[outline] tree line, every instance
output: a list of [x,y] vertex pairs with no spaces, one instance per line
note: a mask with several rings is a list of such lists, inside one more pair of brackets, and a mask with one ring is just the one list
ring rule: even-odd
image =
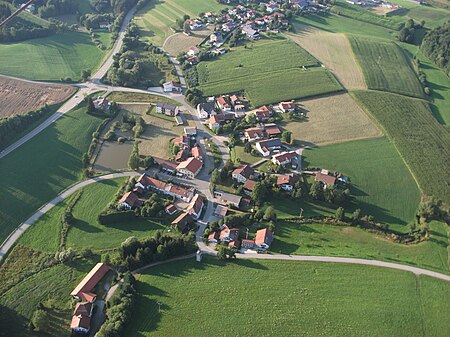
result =
[[421,49],[425,55],[429,58],[439,67],[443,69],[447,76],[450,76],[450,21],[449,21],[443,25],[436,28],[427,33],[422,42]]

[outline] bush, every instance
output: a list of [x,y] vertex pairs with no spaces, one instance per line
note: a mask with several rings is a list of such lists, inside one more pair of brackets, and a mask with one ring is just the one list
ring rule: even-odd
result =
[[98,219],[99,223],[106,226],[111,224],[115,224],[128,221],[133,220],[136,218],[134,211],[130,210],[126,211],[108,211],[107,213],[103,213],[99,214]]

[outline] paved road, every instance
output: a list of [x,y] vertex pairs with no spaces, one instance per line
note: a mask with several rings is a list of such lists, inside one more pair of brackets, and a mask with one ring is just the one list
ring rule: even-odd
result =
[[136,172],[126,172],[110,174],[90,179],[79,183],[69,188],[61,193],[48,203],[43,206],[35,213],[17,228],[7,239],[0,248],[0,260],[14,244],[20,236],[25,231],[44,214],[50,210],[57,204],[63,200],[67,198],[75,192],[84,187],[93,183],[123,177],[137,176],[141,173]]

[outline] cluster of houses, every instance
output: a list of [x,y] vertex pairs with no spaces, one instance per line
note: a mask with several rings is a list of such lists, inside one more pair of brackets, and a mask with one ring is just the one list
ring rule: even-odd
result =
[[[148,191],[169,196],[189,204],[180,215],[172,223],[173,226],[177,226],[182,232],[186,231],[191,224],[200,217],[202,211],[205,203],[203,197],[195,192],[193,189],[184,187],[173,183],[168,183],[152,177],[146,174],[142,174],[137,180],[133,190],[124,194],[118,202],[119,206],[129,210],[142,206],[142,199]],[[180,210],[173,204],[169,204],[165,209],[165,212],[169,215],[173,215]]]
[[220,229],[211,233],[208,237],[208,243],[221,243],[225,244],[230,248],[247,250],[247,249],[259,251],[265,251],[269,249],[271,244],[273,240],[273,236],[272,232],[268,229],[261,229],[257,231],[254,240],[246,239],[240,240],[240,230],[237,228],[230,228],[226,223],[220,227]]
[[174,138],[172,141],[172,144],[176,145],[179,149],[175,157],[176,162],[181,163],[177,166],[176,170],[182,174],[186,175],[187,177],[194,178],[198,173],[203,165],[204,155],[203,151],[200,145],[196,142],[197,131],[196,127],[185,127],[184,132],[181,137]]
[[349,182],[349,178],[341,174],[330,174],[329,170],[323,169],[321,171],[317,172],[314,173],[315,177],[315,181],[320,182],[324,189],[331,188],[341,184],[341,186],[346,186]]
[[346,2],[351,4],[353,5],[357,5],[363,7],[381,7],[394,10],[395,9],[399,9],[400,7],[399,5],[391,3],[386,1],[380,0],[346,0]]
[[71,325],[72,332],[88,334],[91,327],[91,320],[94,306],[97,296],[93,291],[94,289],[110,270],[109,266],[103,263],[97,263],[94,267],[70,294],[77,302],[72,316]]

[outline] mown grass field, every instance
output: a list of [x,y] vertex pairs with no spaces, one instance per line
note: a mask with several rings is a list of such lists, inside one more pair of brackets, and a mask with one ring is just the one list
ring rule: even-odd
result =
[[41,206],[55,197],[57,193],[79,180],[82,167],[81,158],[82,154],[87,151],[93,133],[102,120],[87,114],[83,106],[68,113],[42,132],[13,152],[1,160],[0,171],[0,222],[0,243],[20,224],[25,220]]
[[328,68],[338,79],[343,86],[347,89],[366,89],[365,79],[360,68],[357,63],[347,36],[341,33],[332,33],[310,27],[306,25],[297,25],[295,33],[288,34],[289,38],[304,48]]
[[381,260],[406,264],[445,273],[450,273],[447,248],[449,231],[448,227],[445,223],[435,222],[430,223],[431,236],[429,240],[419,244],[405,245],[394,243],[382,237],[358,228],[352,227],[332,226],[324,224],[297,224],[282,222],[277,225],[275,232],[275,239],[270,250],[276,253],[306,255],[319,255],[363,258]]
[[447,282],[421,277],[417,277],[410,273],[364,266],[286,261],[238,260],[224,265],[213,258],[206,257],[202,263],[197,263],[193,260],[176,262],[149,269],[140,275],[137,287],[139,295],[136,310],[125,334],[131,336],[209,336],[213,334],[223,336],[250,336],[254,335],[279,336],[445,336],[450,328],[447,318],[450,299],[450,286]]
[[280,125],[285,129],[292,132],[292,138],[301,143],[307,143],[316,145],[320,145],[336,143],[359,139],[363,139],[381,136],[382,134],[380,130],[370,118],[358,105],[348,93],[344,93],[337,95],[333,95],[316,98],[301,100],[297,103],[306,114],[306,119],[302,120],[289,120],[287,117]]
[[106,181],[93,184],[85,188],[81,197],[73,209],[73,214],[76,220],[69,230],[67,240],[67,246],[72,247],[77,250],[87,248],[95,250],[101,250],[119,247],[124,240],[131,236],[135,236],[139,238],[151,236],[154,231],[167,228],[156,220],[144,219],[140,218],[135,221],[130,221],[112,225],[106,226],[99,224],[97,220],[98,215],[112,200],[123,180],[119,179]]
[[385,138],[371,139],[330,145],[307,150],[303,152],[304,163],[301,167],[318,167],[327,169],[332,172],[338,171],[349,177],[351,182],[350,189],[354,200],[349,210],[360,208],[363,214],[373,215],[376,220],[392,224],[406,224],[413,220],[420,198],[420,192],[414,180],[394,146]]
[[146,39],[156,45],[162,46],[167,37],[168,37],[174,33],[171,29],[175,24],[176,20],[182,18],[185,14],[190,15],[192,19],[202,12],[209,12],[207,11],[217,12],[226,6],[215,1],[205,0],[152,0],[142,9],[135,15],[135,20],[141,31],[141,35]]
[[450,11],[445,9],[428,6],[419,5],[417,2],[401,0],[393,0],[392,3],[399,4],[401,8],[390,13],[387,15],[393,18],[401,18],[406,21],[409,17],[410,18],[418,22],[425,20],[425,27],[433,28],[437,26],[441,25],[447,21],[450,15]]
[[414,175],[423,193],[427,195],[432,195],[446,202],[450,202],[450,146],[450,132],[434,118],[428,104],[423,101],[389,93],[355,91],[354,96],[379,123],[384,129],[386,134],[394,144]]
[[350,41],[357,60],[363,71],[368,88],[371,89],[392,92],[415,97],[422,97],[424,96],[422,87],[411,65],[410,61],[400,47],[394,43],[380,40],[351,36]]
[[0,44],[0,74],[35,80],[59,80],[62,78],[70,78],[74,80],[80,79],[82,69],[87,69],[96,70],[103,57],[106,52],[100,50],[93,44],[88,34],[83,32],[66,32],[62,34],[53,35],[49,37],[31,40],[10,44]]
[[387,39],[392,39],[397,32],[392,32],[392,30],[376,25],[346,17],[345,17],[330,13],[326,14],[325,13],[320,15],[312,14],[307,14],[304,16],[295,17],[293,20],[293,24],[296,33],[304,24],[314,28],[323,30],[327,32],[341,33],[356,34],[371,37],[375,37]]
[[[284,100],[300,98],[338,91],[342,89],[340,85],[331,73],[320,67],[315,67],[317,61],[303,49],[292,42],[284,40],[264,41],[256,43],[249,48],[239,47],[227,54],[213,61],[201,62],[198,66],[199,88],[205,96],[209,96],[244,91],[251,103],[255,107]],[[301,69],[302,66],[312,67],[305,69]],[[301,85],[293,85],[293,83],[301,83]]]

